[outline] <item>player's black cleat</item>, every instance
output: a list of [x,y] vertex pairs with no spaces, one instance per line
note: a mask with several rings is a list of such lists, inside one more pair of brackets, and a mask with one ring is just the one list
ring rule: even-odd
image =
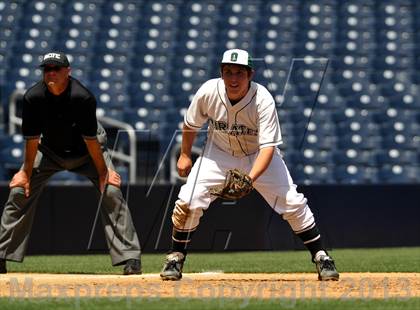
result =
[[0,274],[5,274],[7,273],[6,264],[6,260],[4,259],[0,259]]
[[166,256],[166,260],[164,264],[163,268],[160,274],[162,280],[174,280],[172,281],[180,280],[182,277],[182,270],[185,259],[185,255],[183,253],[179,252],[172,252]]
[[339,274],[336,269],[334,262],[329,256],[324,255],[322,256],[321,256],[319,260],[315,262],[318,273],[318,280],[322,281],[326,281],[330,280],[337,281],[339,280]]
[[122,274],[127,275],[140,274],[142,273],[141,268],[141,261],[137,259],[128,259],[126,263]]

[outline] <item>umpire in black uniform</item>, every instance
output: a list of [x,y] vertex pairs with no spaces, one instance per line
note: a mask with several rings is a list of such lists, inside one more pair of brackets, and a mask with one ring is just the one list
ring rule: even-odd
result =
[[22,262],[25,254],[38,199],[48,179],[56,172],[67,170],[88,177],[103,196],[101,206],[101,216],[113,266],[125,264],[124,274],[141,274],[140,253],[140,244],[131,217],[130,212],[119,188],[121,183],[120,176],[115,172],[106,145],[106,135],[104,129],[96,121],[96,101],[92,93],[77,80],[71,77],[69,61],[64,53],[54,52],[45,55],[40,66],[43,70],[43,80],[37,83],[26,92],[23,98],[22,131],[25,138],[25,153],[23,167],[13,177],[10,183],[10,193],[1,218],[0,233],[0,273],[6,273],[6,260]]

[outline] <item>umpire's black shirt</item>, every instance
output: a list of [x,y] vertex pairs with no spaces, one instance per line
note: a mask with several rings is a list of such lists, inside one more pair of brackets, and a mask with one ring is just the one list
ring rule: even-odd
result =
[[61,157],[74,157],[86,155],[88,152],[85,143],[83,139],[96,138],[97,125],[96,114],[96,100],[92,93],[77,80],[71,77],[68,86],[64,92],[57,96],[50,93],[45,83],[42,80],[30,88],[25,94],[23,98],[23,109],[22,113],[23,123],[22,127],[23,135],[26,139],[36,138],[41,136],[41,144],[44,145]]

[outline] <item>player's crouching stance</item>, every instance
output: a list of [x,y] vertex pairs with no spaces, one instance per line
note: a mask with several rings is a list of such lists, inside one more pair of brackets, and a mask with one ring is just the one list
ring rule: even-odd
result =
[[[187,253],[186,249],[203,213],[216,198],[214,188],[225,183],[226,172],[234,167],[247,172],[249,177],[245,179],[245,184],[250,182],[255,189],[261,194],[271,207],[287,221],[295,233],[300,238],[311,253],[319,275],[319,280],[338,280],[339,276],[333,261],[328,255],[321,242],[321,236],[312,213],[303,194],[298,193],[277,147],[282,141],[279,122],[273,98],[266,88],[252,81],[253,74],[252,59],[246,51],[234,49],[225,52],[221,64],[221,78],[209,80],[203,84],[194,97],[185,116],[181,152],[177,165],[179,176],[188,176],[187,183],[182,186],[176,202],[172,217],[173,226],[171,250],[167,257],[160,275],[163,280],[178,280],[182,278],[182,269]],[[191,157],[191,148],[197,132],[207,121],[209,124],[208,139],[202,156],[198,158],[193,167]],[[229,192],[235,194],[235,184]]]

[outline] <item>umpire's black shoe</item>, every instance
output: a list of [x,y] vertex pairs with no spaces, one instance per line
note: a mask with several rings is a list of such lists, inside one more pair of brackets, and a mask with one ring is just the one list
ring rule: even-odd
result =
[[4,259],[0,259],[0,274],[5,274],[7,273],[6,264],[6,260]]
[[174,280],[172,281],[180,280],[182,277],[182,270],[185,259],[185,255],[183,253],[179,252],[172,252],[166,256],[166,260],[164,264],[163,268],[160,274],[160,277],[164,280]]
[[337,281],[339,280],[339,274],[336,269],[334,262],[329,256],[324,255],[320,257],[318,261],[315,261],[316,266],[318,273],[318,280],[322,281],[326,281],[330,280]]
[[137,259],[129,259],[128,261],[127,259],[123,272],[123,274],[126,275],[141,274],[142,273],[141,268],[141,261]]

